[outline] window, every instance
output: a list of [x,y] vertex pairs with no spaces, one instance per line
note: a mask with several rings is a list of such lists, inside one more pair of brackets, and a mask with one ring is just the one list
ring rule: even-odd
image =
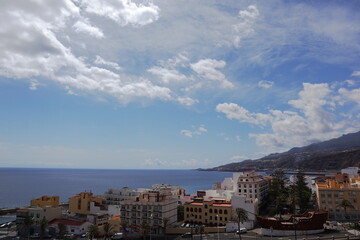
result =
[[218,213],[217,209],[214,209],[214,213],[217,214]]

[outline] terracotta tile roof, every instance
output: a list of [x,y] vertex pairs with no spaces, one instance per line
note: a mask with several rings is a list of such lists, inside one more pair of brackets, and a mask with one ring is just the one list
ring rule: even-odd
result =
[[49,225],[56,225],[60,223],[61,223],[67,226],[81,226],[87,222],[82,222],[73,220],[65,219],[55,219],[51,221],[50,220]]

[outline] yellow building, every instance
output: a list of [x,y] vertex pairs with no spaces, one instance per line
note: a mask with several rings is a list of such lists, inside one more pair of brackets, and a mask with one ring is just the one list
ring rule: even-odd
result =
[[232,214],[232,205],[230,202],[226,202],[225,199],[218,198],[210,200],[204,200],[201,198],[195,199],[191,202],[184,204],[184,221],[190,223],[210,225],[217,226],[225,225],[229,221],[231,220]]
[[58,207],[59,205],[59,196],[46,196],[46,195],[39,198],[33,199],[32,199],[30,203],[31,206],[36,207],[34,206],[41,207],[50,206],[54,207]]
[[[332,179],[327,179],[326,182],[322,182],[316,183],[316,189],[317,201],[319,209],[324,209],[328,211],[330,220],[336,220],[340,221],[347,220],[356,220],[360,219],[360,176],[355,176],[357,177],[347,179],[342,177],[342,181],[338,178]],[[343,207],[339,206],[340,202],[344,199],[348,200],[352,204],[353,208],[349,207],[345,210]],[[345,182],[343,179],[346,179]]]
[[102,203],[102,198],[94,196],[92,192],[82,192],[78,194],[69,198],[69,210],[71,213],[82,214],[89,214],[90,212],[90,202],[94,202],[100,204]]

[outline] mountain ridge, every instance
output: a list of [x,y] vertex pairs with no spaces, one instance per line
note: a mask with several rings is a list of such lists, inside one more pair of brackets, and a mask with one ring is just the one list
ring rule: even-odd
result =
[[233,171],[256,170],[272,170],[277,168],[288,169],[319,170],[337,170],[351,166],[360,167],[360,132],[345,134],[340,137],[317,143],[315,143],[302,147],[295,147],[283,153],[273,153],[259,159],[250,160],[246,160],[239,162],[235,162],[208,169],[200,169],[198,170],[217,171]]

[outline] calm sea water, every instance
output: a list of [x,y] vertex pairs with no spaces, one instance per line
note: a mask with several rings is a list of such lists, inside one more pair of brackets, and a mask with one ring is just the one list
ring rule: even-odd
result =
[[233,173],[227,172],[211,172],[191,170],[105,170],[83,169],[31,169],[9,168],[0,168],[0,208],[5,207],[19,207],[29,205],[31,199],[39,197],[43,195],[60,195],[60,202],[67,202],[69,197],[74,195],[82,191],[91,191],[95,194],[103,194],[108,188],[120,188],[124,187],[135,188],[150,188],[152,184],[163,184],[178,185],[186,189],[186,193],[194,193],[198,190],[211,189],[212,183],[221,181],[226,177],[231,177]]

